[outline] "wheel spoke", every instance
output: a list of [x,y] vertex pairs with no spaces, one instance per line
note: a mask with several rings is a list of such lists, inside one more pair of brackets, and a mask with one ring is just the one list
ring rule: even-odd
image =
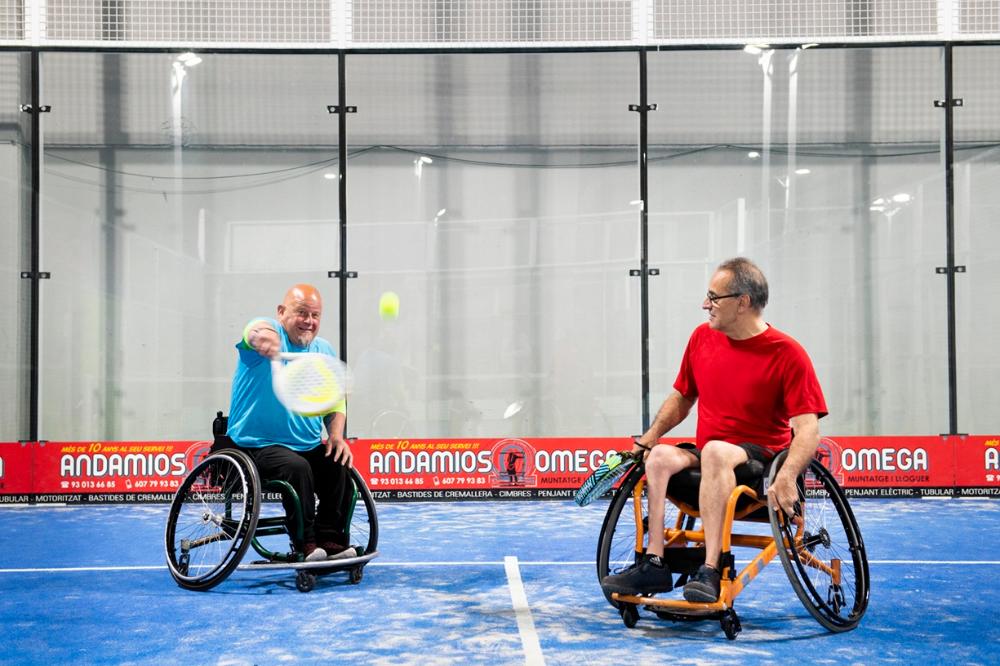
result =
[[168,566],[174,579],[183,587],[199,590],[209,589],[226,578],[238,564],[249,545],[248,535],[252,534],[256,526],[260,502],[259,482],[252,462],[241,452],[228,451],[212,455],[197,465],[183,482],[172,501],[165,538]]
[[[832,631],[844,631],[855,627],[867,608],[868,596],[867,560],[854,517],[846,498],[834,479],[819,463],[814,462],[807,471],[800,487],[800,499],[804,524],[793,537],[790,526],[779,511],[771,511],[773,529],[776,539],[782,538],[787,547],[779,549],[779,554],[793,588],[805,607],[819,622]],[[771,471],[772,478],[781,462],[776,462]]]

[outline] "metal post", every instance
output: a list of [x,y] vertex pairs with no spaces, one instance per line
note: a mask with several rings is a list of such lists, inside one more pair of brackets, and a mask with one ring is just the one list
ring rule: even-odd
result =
[[340,357],[345,363],[347,360],[347,285],[348,275],[347,252],[347,135],[346,122],[347,112],[346,89],[346,55],[342,50],[338,55],[338,104],[339,108],[338,121],[339,221],[340,257],[339,298],[340,333],[339,348]]
[[949,392],[949,435],[958,434],[957,369],[956,334],[955,276],[957,272],[964,272],[965,266],[955,266],[954,215],[954,150],[953,113],[954,107],[960,105],[962,101],[953,99],[953,74],[952,45],[944,45],[944,80],[945,98],[943,106],[945,115],[944,128],[944,158],[946,217],[946,265],[945,269],[947,297],[948,388]]
[[40,192],[41,146],[40,52],[36,50],[31,53],[31,176],[30,258],[31,286],[30,291],[29,366],[29,425],[28,440],[37,441],[39,436],[40,346],[39,348],[40,328]]
[[647,53],[644,49],[639,51],[639,167],[641,211],[640,212],[640,296],[641,318],[641,367],[642,429],[644,433],[650,426],[650,411],[649,340],[648,237],[648,114],[649,109],[647,93]]

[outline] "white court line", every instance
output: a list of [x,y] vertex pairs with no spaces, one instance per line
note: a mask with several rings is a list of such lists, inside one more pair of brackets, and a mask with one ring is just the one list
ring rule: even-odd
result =
[[922,565],[1000,565],[1000,561],[987,561],[989,560],[977,561],[949,560],[871,560],[868,564],[885,565],[912,565],[910,564]]
[[[141,571],[167,570],[167,565],[137,565],[133,566],[97,566],[63,567],[5,568],[0,568],[0,574],[33,573]],[[444,567],[467,566],[471,567],[484,566],[507,566],[507,560],[503,562],[495,561],[477,561],[455,562],[444,561],[412,562],[370,561],[365,567],[386,567],[395,568]],[[967,566],[1000,566],[1000,560],[869,560],[869,565],[944,565]],[[593,567],[595,562],[553,561],[537,561],[531,562],[519,561],[515,558],[507,558],[515,560],[515,566],[582,566]],[[244,569],[246,565],[240,565],[239,569]]]
[[167,570],[166,565],[153,565],[149,566],[101,566],[79,567],[49,567],[27,568],[14,568],[0,569],[0,573],[47,573],[70,572],[130,571],[157,570]]
[[520,574],[518,560],[515,556],[505,556],[504,561],[505,570],[507,577],[519,632],[525,654],[525,664],[532,666],[544,666],[545,662]]

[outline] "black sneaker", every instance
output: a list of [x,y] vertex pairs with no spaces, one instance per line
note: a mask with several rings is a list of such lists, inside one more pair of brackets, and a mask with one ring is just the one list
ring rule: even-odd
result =
[[667,592],[673,589],[672,573],[660,556],[646,554],[638,564],[618,574],[606,576],[601,582],[602,587],[605,591],[629,595],[640,595]]
[[707,565],[702,565],[683,589],[683,597],[690,602],[711,603],[717,601],[719,597],[721,576],[720,572],[714,568]]

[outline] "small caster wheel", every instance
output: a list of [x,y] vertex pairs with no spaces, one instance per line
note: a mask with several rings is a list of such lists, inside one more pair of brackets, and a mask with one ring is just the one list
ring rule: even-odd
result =
[[839,615],[841,611],[846,605],[846,600],[841,585],[831,585],[828,591],[827,603],[833,610],[835,614]]
[[720,620],[720,625],[724,632],[727,639],[734,640],[742,629],[740,621],[734,609],[728,609],[722,613]]
[[624,623],[627,628],[634,628],[639,620],[639,615],[637,607],[635,604],[627,603],[622,603],[619,609],[620,614]]
[[299,571],[296,575],[296,587],[300,592],[307,593],[314,589],[316,580],[315,575],[305,571]]
[[349,575],[349,579],[350,583],[354,584],[358,584],[362,580],[363,574],[363,567],[355,567],[350,570]]
[[187,576],[189,569],[189,561],[190,557],[188,552],[183,552],[178,562],[177,569],[179,574],[183,576]]

